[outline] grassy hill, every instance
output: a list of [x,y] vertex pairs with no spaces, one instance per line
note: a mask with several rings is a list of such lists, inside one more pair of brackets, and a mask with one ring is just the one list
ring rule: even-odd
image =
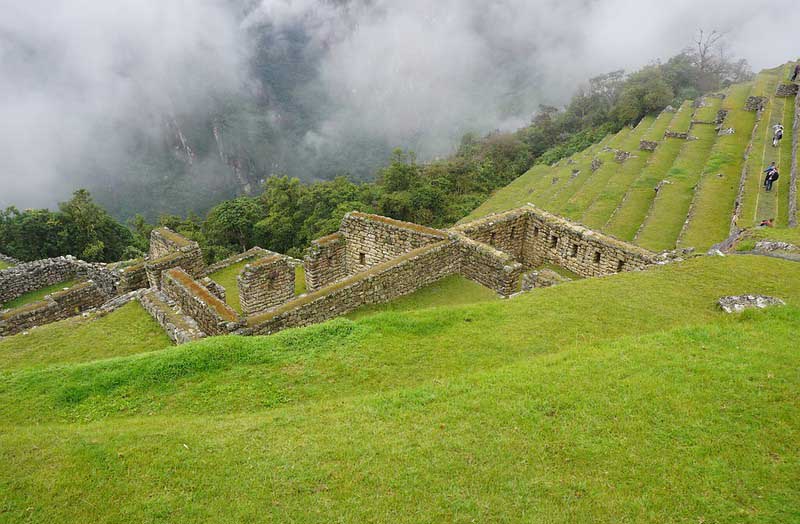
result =
[[[413,311],[390,311],[262,337],[220,337],[138,354],[85,355],[79,347],[53,353],[45,360],[16,357],[15,336],[0,343],[0,522],[195,522],[199,521],[362,522],[790,522],[800,518],[797,502],[800,360],[794,339],[800,324],[800,264],[750,255],[719,258],[703,257],[649,271],[572,282],[508,300]],[[757,291],[785,298],[789,307],[735,316],[723,315],[714,304],[719,295]]]
[[[626,128],[593,147],[551,166],[538,165],[496,193],[463,221],[514,208],[529,202],[607,233],[654,250],[690,247],[704,250],[728,236],[743,169],[748,168],[739,227],[756,225],[766,218],[775,218],[778,226],[788,224],[788,187],[791,162],[791,132],[794,116],[793,99],[774,97],[776,85],[788,78],[793,63],[760,72],[753,82],[733,85],[724,91],[724,99],[708,95],[697,102],[687,101],[677,110],[646,117],[634,128]],[[773,192],[766,194],[761,186],[761,171],[772,160],[777,161],[783,175]],[[748,96],[766,96],[767,100],[761,121],[756,123],[756,113],[743,110]],[[787,131],[779,149],[771,146],[772,126],[782,122]],[[726,111],[722,129],[734,128],[733,134],[718,134],[714,121],[720,109]],[[639,150],[639,140],[658,141],[658,148],[653,152]],[[692,140],[664,136],[665,130],[690,133]],[[631,157],[621,163],[614,160],[617,150],[631,153]]]

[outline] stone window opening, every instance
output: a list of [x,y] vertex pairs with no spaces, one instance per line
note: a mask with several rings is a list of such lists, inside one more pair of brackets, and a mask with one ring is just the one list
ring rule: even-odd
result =
[[552,248],[556,248],[559,240],[557,236],[552,236],[550,239],[550,247]]
[[359,256],[359,261],[360,265],[366,265],[366,254],[364,253],[360,253]]
[[516,227],[512,227],[510,233],[510,238],[513,240],[515,238],[516,234]]
[[539,227],[534,227],[533,234],[534,238],[537,238],[539,235],[539,231],[540,233]]
[[492,232],[490,238],[490,243],[493,247],[495,245],[496,233],[494,232]]
[[594,255],[594,263],[596,264],[600,264],[602,255],[600,251],[596,251]]
[[578,256],[579,250],[579,246],[578,244],[574,244],[572,245],[571,256],[572,258],[576,258]]
[[619,272],[623,271],[625,262],[623,260],[619,260],[617,264],[617,271]]

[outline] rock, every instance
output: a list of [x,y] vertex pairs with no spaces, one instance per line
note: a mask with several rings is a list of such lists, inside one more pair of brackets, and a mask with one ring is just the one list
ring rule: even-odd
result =
[[755,245],[755,250],[764,252],[785,251],[796,252],[800,251],[800,247],[790,243],[775,241],[758,241]]
[[707,254],[711,256],[725,257],[726,256],[721,250],[717,249],[711,249]]
[[591,171],[594,172],[598,170],[602,165],[602,160],[598,158],[594,158],[591,163]]
[[785,305],[784,301],[778,298],[762,295],[739,295],[737,296],[729,296],[723,297],[718,300],[718,304],[723,311],[730,314],[742,312],[746,309],[751,309],[755,308],[762,309],[768,307]]

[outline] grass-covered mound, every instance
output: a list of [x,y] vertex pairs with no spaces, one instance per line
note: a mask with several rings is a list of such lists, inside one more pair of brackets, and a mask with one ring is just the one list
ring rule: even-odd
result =
[[[219,337],[156,352],[91,363],[6,371],[0,376],[0,515],[9,520],[179,522],[214,521],[371,522],[790,522],[798,518],[796,481],[800,472],[798,389],[800,357],[793,339],[800,326],[800,264],[760,257],[699,258],[649,271],[574,282],[505,301],[411,312],[386,312],[355,321],[345,319],[267,337]],[[772,294],[785,299],[790,307],[729,317],[714,306],[718,296],[744,292]]]

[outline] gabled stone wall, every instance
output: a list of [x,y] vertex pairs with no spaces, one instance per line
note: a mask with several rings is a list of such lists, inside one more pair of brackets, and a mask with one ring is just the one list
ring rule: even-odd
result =
[[149,259],[156,259],[189,246],[194,242],[166,227],[160,227],[152,230],[150,237]]
[[237,278],[241,309],[244,315],[250,315],[257,314],[290,301],[294,298],[295,282],[295,269],[286,256],[272,255],[247,264]]
[[308,292],[315,291],[327,285],[345,278],[347,274],[345,263],[346,250],[344,236],[339,232],[313,241],[304,258],[303,264],[305,273],[306,285]]
[[241,323],[237,313],[194,279],[186,272],[180,268],[175,268],[164,271],[161,290],[167,297],[175,302],[182,312],[195,320],[202,331],[209,335],[220,335],[232,332],[240,327]]
[[198,277],[205,274],[205,264],[203,260],[202,252],[197,244],[193,242],[191,244],[161,257],[145,262],[145,269],[150,287],[160,288],[162,275],[164,271],[174,268],[181,268],[193,277]]
[[345,247],[345,270],[349,276],[419,248],[436,243],[447,238],[447,234],[442,231],[384,217],[357,212],[351,212],[344,217],[340,231],[344,239]]
[[523,249],[525,243],[529,212],[527,208],[521,208],[498,215],[494,215],[462,225],[454,227],[453,230],[461,233],[473,240],[487,245],[509,254],[519,261],[523,260]]

